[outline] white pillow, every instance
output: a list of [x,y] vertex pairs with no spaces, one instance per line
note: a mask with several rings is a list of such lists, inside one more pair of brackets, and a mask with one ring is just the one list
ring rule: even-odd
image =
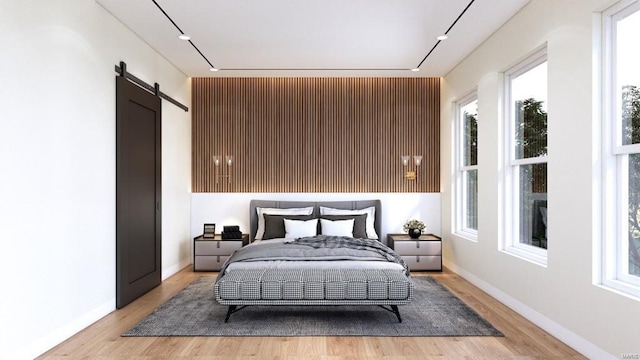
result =
[[285,238],[295,238],[315,236],[317,235],[317,225],[318,219],[305,220],[296,220],[284,219],[285,233]]
[[379,239],[377,234],[374,226],[375,214],[375,207],[371,207],[363,209],[356,210],[352,210],[338,209],[320,206],[320,215],[350,215],[367,214],[366,221],[366,227],[367,237],[370,239]]
[[320,219],[322,235],[336,236],[340,236],[353,237],[354,219],[333,221],[325,219]]
[[256,234],[254,238],[259,240],[263,238],[265,227],[265,222],[263,214],[278,215],[311,215],[313,212],[313,207],[297,208],[266,208],[256,207],[256,211],[258,216],[258,224]]

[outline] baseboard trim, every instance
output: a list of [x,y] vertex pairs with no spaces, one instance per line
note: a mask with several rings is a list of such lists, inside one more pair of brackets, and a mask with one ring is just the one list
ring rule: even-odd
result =
[[6,358],[13,359],[33,359],[43,354],[82,330],[115,310],[115,298],[112,298],[92,310],[87,312],[66,325],[58,329],[53,331],[31,343],[26,347],[15,351]]
[[[115,310],[115,306],[116,300],[113,298],[79,317],[72,322],[48,334],[32,343],[26,348],[16,350],[7,356],[7,358],[16,359],[33,359],[41,355],[81,331]],[[187,266],[191,264],[189,257],[181,260],[178,264],[162,270],[162,281],[172,276]]]
[[182,259],[179,263],[169,267],[162,270],[161,280],[163,281],[179,272],[187,266],[191,264],[190,256],[186,258]]
[[542,314],[531,308],[504,292],[500,290],[463,268],[449,261],[444,260],[444,266],[482,290],[525,318],[530,321],[561,341],[588,358],[595,359],[618,359],[616,357],[575,333]]

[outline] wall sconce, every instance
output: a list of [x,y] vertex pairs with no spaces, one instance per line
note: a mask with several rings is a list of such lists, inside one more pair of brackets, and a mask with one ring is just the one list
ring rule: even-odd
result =
[[421,165],[421,162],[423,157],[420,155],[414,155],[413,158],[413,162],[415,166],[415,170],[412,171],[410,170],[409,161],[411,157],[407,155],[403,155],[401,156],[402,164],[407,169],[405,172],[404,178],[407,180],[416,180],[417,178],[417,167]]
[[218,184],[219,180],[219,178],[224,177],[228,178],[228,183],[231,184],[231,168],[233,161],[233,156],[231,155],[226,155],[225,157],[225,161],[227,165],[228,171],[227,175],[220,174],[220,164],[222,159],[221,156],[215,155],[214,154],[213,159],[215,167],[215,172],[216,184]]

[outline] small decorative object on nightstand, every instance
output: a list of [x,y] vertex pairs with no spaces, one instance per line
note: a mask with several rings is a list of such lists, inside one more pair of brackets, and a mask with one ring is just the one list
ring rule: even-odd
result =
[[419,238],[422,233],[425,229],[426,227],[423,221],[412,219],[408,221],[403,225],[403,230],[408,233],[411,238],[415,239]]
[[241,248],[249,243],[249,238],[248,234],[241,234],[239,239],[225,239],[223,240],[220,234],[216,234],[213,238],[205,238],[201,235],[195,238],[194,239],[194,252],[193,267],[194,271],[219,271],[226,260],[232,255],[234,251]]
[[388,245],[398,253],[405,261],[411,271],[419,271],[423,270],[430,271],[442,271],[442,245],[441,238],[432,234],[421,234],[416,240],[405,234],[388,234]]
[[230,239],[236,239],[241,237],[242,233],[239,226],[225,226],[223,227],[223,231],[221,234],[223,240]]
[[215,231],[216,225],[214,224],[204,224],[203,233],[203,238],[208,239],[213,239],[215,236]]

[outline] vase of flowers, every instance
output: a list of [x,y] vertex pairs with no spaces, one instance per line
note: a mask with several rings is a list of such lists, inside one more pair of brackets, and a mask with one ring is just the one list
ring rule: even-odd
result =
[[422,221],[414,219],[412,219],[408,221],[403,225],[403,230],[408,233],[408,235],[412,238],[416,239],[420,237],[420,236],[426,228],[426,225]]

